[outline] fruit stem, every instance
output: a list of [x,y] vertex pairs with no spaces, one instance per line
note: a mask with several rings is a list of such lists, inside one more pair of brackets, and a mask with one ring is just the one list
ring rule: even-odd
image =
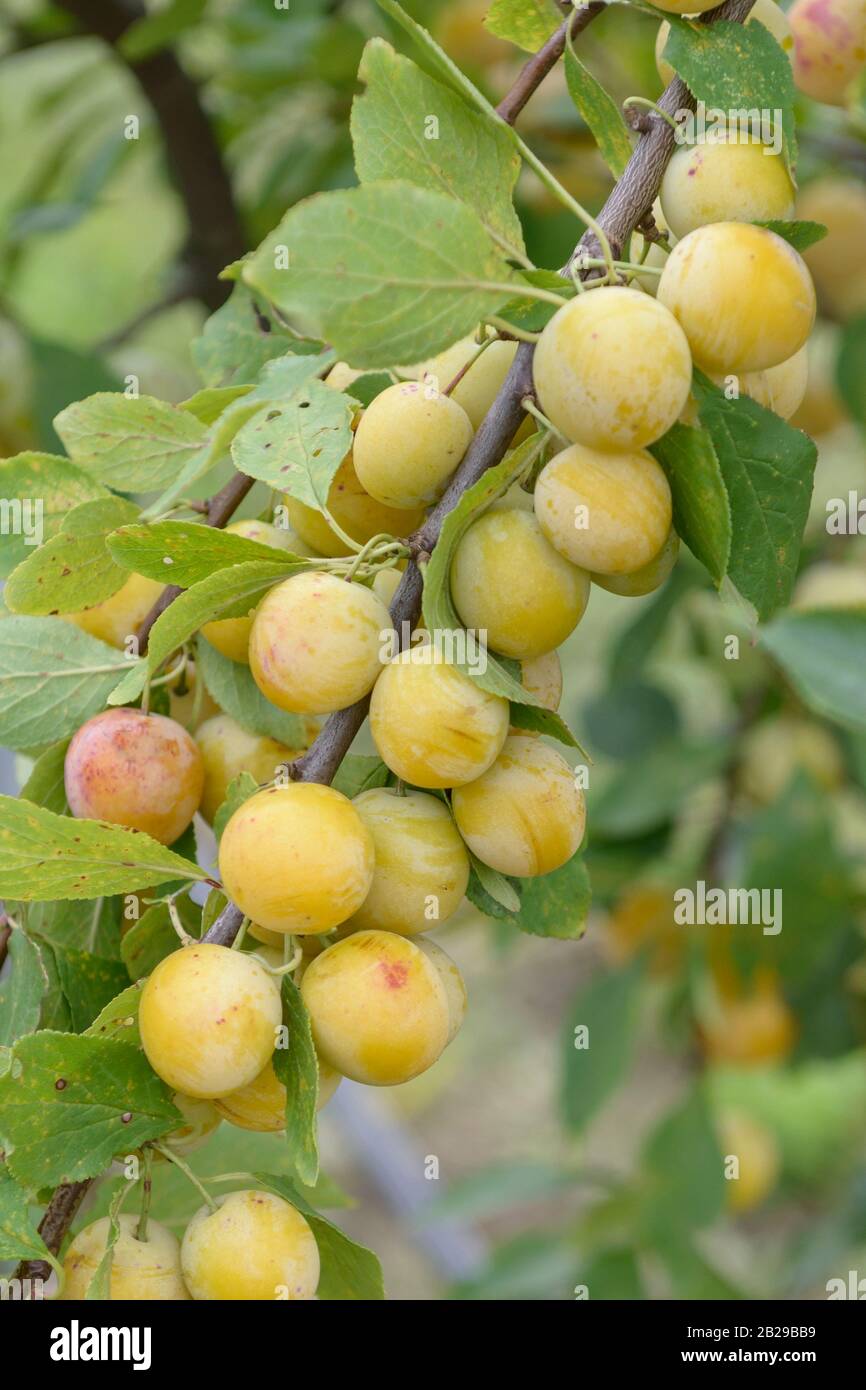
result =
[[535,403],[531,396],[527,396],[522,399],[521,404],[524,410],[535,418],[542,426],[547,431],[555,436],[568,446],[570,441],[559,431],[543,413]]
[[484,320],[500,332],[514,339],[525,342],[536,343],[540,337],[540,333],[518,328],[507,321],[497,316],[489,316]]
[[145,1146],[143,1153],[144,1171],[142,1179],[142,1188],[139,1220],[136,1230],[136,1239],[142,1242],[146,1242],[148,1222],[152,1193],[152,1151],[150,1146]]
[[198,1178],[184,1161],[168,1147],[156,1141],[153,1147],[167,1159],[178,1167],[201,1195],[212,1214],[218,1210],[217,1204]]
[[654,113],[665,121],[676,131],[678,127],[676,120],[667,112],[660,107],[657,103],[647,98],[639,96],[632,96],[625,99],[622,103],[624,109],[640,106],[653,111]]

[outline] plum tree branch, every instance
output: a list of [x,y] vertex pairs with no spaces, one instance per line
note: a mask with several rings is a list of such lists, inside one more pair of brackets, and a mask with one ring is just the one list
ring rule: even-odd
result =
[[211,123],[201,103],[198,87],[168,47],[138,60],[126,60],[117,45],[131,26],[148,13],[139,0],[56,0],[57,6],[78,21],[85,30],[103,39],[126,63],[153,110],[162,135],[166,163],[187,212],[188,236],[184,258],[191,277],[191,291],[212,311],[221,306],[230,291],[230,284],[217,278],[224,266],[243,255],[247,248],[232,188]]
[[573,38],[583,31],[599,13],[606,8],[605,0],[591,0],[591,2],[574,9],[568,4],[569,16],[559,27],[541,49],[528,60],[509,91],[495,109],[501,118],[512,125],[542,81],[553,68],[564,53],[569,29]]
[[[423,580],[418,561],[433,551],[444,520],[466,490],[502,459],[523,418],[522,399],[532,393],[532,344],[519,345],[512,367],[440,502],[410,540],[412,555],[389,610],[398,635],[405,621],[412,627],[420,614]],[[597,217],[613,246],[623,247],[629,235],[650,211],[673,149],[675,133],[667,122],[657,116],[649,129],[640,136],[628,164]],[[330,717],[312,746],[290,769],[295,780],[330,783],[365,718],[368,704],[366,699]],[[50,1230],[58,1248],[80,1202],[80,1195],[69,1212],[70,1199],[62,1186],[51,1200],[40,1229]],[[244,916],[234,903],[228,902],[203,939],[216,944],[231,944],[241,925]],[[532,93],[527,88],[526,69],[531,68],[539,84],[553,66],[528,60],[515,85],[521,84],[522,101],[503,98],[504,119],[514,120]],[[693,97],[681,79],[675,78],[660,98],[659,105],[671,114],[695,107]],[[701,23],[713,23],[721,19],[744,22],[755,0],[726,0],[725,4],[700,16]],[[581,252],[595,254],[597,243],[589,231],[579,241],[571,261]],[[252,481],[240,475],[219,494],[223,497],[233,487],[251,486]],[[581,28],[585,28],[604,6],[589,5]],[[63,0],[64,5],[91,9],[86,0]],[[225,519],[210,524],[226,524],[228,500],[224,500],[219,513]]]

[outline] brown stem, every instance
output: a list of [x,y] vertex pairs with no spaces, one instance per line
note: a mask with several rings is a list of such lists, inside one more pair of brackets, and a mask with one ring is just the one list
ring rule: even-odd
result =
[[[207,513],[203,524],[219,528],[224,527],[253,485],[256,480],[243,474],[235,473],[223,489],[213,497],[207,505]],[[173,585],[164,589],[142,622],[136,634],[140,654],[146,652],[149,636],[153,626],[159,617],[184,590],[180,587]]]
[[592,2],[570,12],[570,16],[560,26],[540,50],[527,61],[510,90],[496,108],[499,115],[509,124],[513,124],[539,85],[560,59],[565,49],[569,29],[573,38],[583,31],[588,25],[606,6],[603,0],[592,0]]
[[[59,1253],[62,1243],[83,1199],[93,1180],[88,1179],[78,1182],[63,1184],[56,1189],[39,1225],[38,1229],[48,1249],[55,1255]],[[47,1282],[52,1272],[51,1267],[45,1260],[23,1261],[16,1272],[19,1279],[40,1279]]]
[[[152,108],[161,131],[166,162],[186,209],[188,232],[185,260],[194,278],[194,293],[213,311],[224,302],[232,286],[218,278],[221,269],[244,254],[246,244],[229,179],[210,120],[204,111],[197,86],[168,47],[147,57],[127,64]],[[98,36],[117,51],[117,44],[131,25],[148,13],[138,0],[57,0],[58,7],[78,20],[85,29]]]

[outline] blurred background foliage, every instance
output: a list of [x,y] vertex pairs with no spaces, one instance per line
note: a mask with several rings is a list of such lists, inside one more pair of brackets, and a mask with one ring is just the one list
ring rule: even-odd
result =
[[[866,1264],[866,678],[853,671],[850,719],[827,722],[800,700],[735,606],[714,594],[704,573],[685,553],[668,585],[647,599],[622,599],[595,588],[586,618],[564,650],[564,715],[592,754],[588,860],[595,898],[582,943],[531,940],[466,908],[440,934],[468,978],[472,1004],[463,1033],[435,1071],[369,1104],[366,1137],[397,1119],[408,1165],[439,1160],[423,1211],[399,1212],[403,1178],[330,1108],[321,1119],[326,1170],[359,1201],[339,1219],[381,1254],[392,1296],[567,1300],[581,1284],[595,1297],[824,1297],[826,1281]],[[130,16],[127,4],[6,0],[0,33],[0,455],[59,446],[50,421],[67,402],[137,377],[141,391],[178,402],[198,388],[190,346],[223,292],[207,269],[231,237],[252,248],[298,198],[353,182],[348,120],[362,45],[377,32],[405,50],[405,40],[370,0],[171,0]],[[866,103],[847,112],[802,102],[800,179],[809,216],[830,222],[831,237],[811,255],[822,307],[806,400],[794,422],[816,435],[821,455],[795,607],[866,607],[866,536],[827,534],[827,500],[866,490],[864,474],[866,254]],[[172,144],[191,135],[160,122],[146,93],[171,52],[198,92],[241,230],[209,225],[207,186],[191,223],[190,196],[172,177]],[[609,175],[557,71],[528,105],[520,129],[565,185],[594,211],[610,189]],[[653,53],[658,20],[616,4],[580,38],[580,55],[616,99],[661,91]],[[481,27],[487,0],[414,0],[407,5],[492,99],[500,99],[525,57]],[[672,892],[697,882],[782,890],[784,930],[674,924]],[[529,173],[517,192],[530,256],[544,267],[562,264],[580,230]],[[204,1172],[275,1167],[279,1140],[228,1131],[193,1160]],[[181,1224],[197,1201],[162,1174],[157,1214]],[[82,12],[121,17],[122,36],[111,44],[79,21]],[[741,1156],[740,1182],[724,1182],[720,1153]],[[574,1045],[584,1024],[593,1038],[588,1055]],[[834,190],[845,208],[833,222]]]

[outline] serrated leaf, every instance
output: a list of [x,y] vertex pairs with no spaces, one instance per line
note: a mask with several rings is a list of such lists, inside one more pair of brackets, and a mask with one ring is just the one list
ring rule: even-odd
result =
[[70,739],[63,739],[47,748],[36,760],[28,778],[21,790],[20,796],[36,805],[41,806],[58,814],[65,814],[68,810],[64,778],[65,758]]
[[511,202],[520,169],[520,158],[509,134],[472,109],[462,99],[380,38],[373,38],[365,48],[358,75],[366,90],[353,101],[351,127],[357,177],[362,184],[386,179],[405,179],[415,185],[443,192],[473,208],[492,238],[508,255],[519,259],[525,251],[520,224]]
[[319,509],[326,503],[331,481],[352,445],[352,407],[346,397],[314,379],[287,399],[264,407],[236,434],[231,447],[232,460],[238,470]]
[[563,1059],[561,1088],[561,1110],[564,1123],[573,1132],[581,1132],[623,1079],[630,1062],[636,1038],[642,969],[639,959],[624,969],[596,976],[578,994],[570,1011],[563,1034]]
[[144,979],[126,987],[110,1001],[106,1005],[84,1032],[86,1036],[126,1042],[140,1047],[140,1036],[138,1024],[138,1017],[141,994],[144,987]]
[[30,1199],[27,1191],[16,1183],[5,1165],[0,1164],[0,1261],[43,1260],[53,1263],[55,1259],[49,1252],[30,1218]]
[[854,730],[866,731],[866,611],[824,609],[808,612],[791,612],[783,614],[761,633],[760,642],[783,669],[802,700],[816,713]]
[[725,20],[709,25],[692,23],[673,14],[665,14],[672,28],[665,46],[665,56],[687,85],[697,101],[703,102],[708,111],[737,112],[766,112],[771,119],[781,112],[783,151],[789,170],[796,164],[797,152],[794,114],[795,90],[790,60],[766,27],[759,23],[741,24]]
[[279,709],[266,699],[255,683],[248,666],[223,656],[199,634],[196,646],[196,670],[200,675],[208,692],[221,709],[249,732],[274,738],[290,749],[302,749],[307,743],[307,724],[303,717]]
[[379,1301],[385,1298],[380,1262],[373,1252],[353,1241],[336,1226],[311,1207],[296,1185],[287,1178],[267,1173],[255,1173],[256,1180],[263,1187],[288,1201],[302,1213],[312,1228],[320,1254],[321,1274],[318,1292],[319,1299],[326,1301]]
[[130,1043],[87,1036],[43,1031],[18,1040],[13,1051],[13,1065],[0,1082],[0,1135],[11,1175],[32,1189],[99,1176],[116,1155],[127,1154],[177,1127],[182,1118],[169,1099],[169,1092],[150,1067],[142,1052]]
[[267,304],[259,301],[246,285],[237,282],[225,304],[207,319],[200,337],[193,341],[191,351],[196,368],[207,386],[218,387],[255,382],[265,363],[297,348],[293,338],[268,311]]
[[109,495],[107,490],[84,470],[63,457],[37,452],[25,452],[0,462],[0,496],[5,500],[3,542],[0,552],[0,577],[7,577],[16,566],[33,553],[34,541],[48,541],[58,530],[70,510],[81,503]]
[[828,234],[828,229],[825,225],[815,221],[803,220],[784,221],[780,220],[771,220],[754,224],[768,229],[785,240],[800,253],[824,239]]
[[[125,704],[136,699],[143,689],[149,675],[153,674],[166,658],[196,633],[203,624],[216,618],[246,616],[271,586],[297,572],[285,565],[277,553],[266,561],[247,562],[218,571],[186,590],[161,614],[151,630],[146,658],[130,669],[119,684],[109,693],[108,702],[113,705]],[[297,573],[308,567],[305,560],[298,568]]]
[[242,536],[200,523],[167,520],[146,525],[126,525],[110,534],[107,543],[109,551],[125,568],[159,581],[187,588],[232,565],[253,561],[285,562],[287,568],[312,562]]
[[130,667],[122,653],[59,618],[13,616],[4,620],[0,651],[0,742],[14,749],[25,750],[72,735],[89,717],[101,711],[119,676]]
[[693,388],[702,424],[710,436],[729,498],[731,517],[731,545],[727,574],[741,595],[753,605],[761,621],[789,602],[795,582],[804,530],[809,512],[817,450],[813,440],[746,396],[730,400],[699,372],[695,373]]
[[316,1113],[319,1079],[317,1057],[313,1043],[309,1016],[298,988],[287,974],[281,980],[283,1018],[288,1031],[288,1047],[274,1049],[273,1064],[276,1077],[286,1087],[285,1132],[291,1158],[299,1180],[307,1186],[313,1186],[318,1179],[319,1165],[316,1126]]
[[74,613],[102,602],[116,593],[129,577],[127,571],[116,564],[106,547],[106,536],[117,527],[138,516],[136,504],[119,497],[90,500],[73,509],[64,520],[59,533],[26,558],[11,574],[4,589],[4,599],[12,612],[43,616],[60,613]]
[[531,53],[537,52],[561,24],[563,17],[552,0],[494,0],[483,22],[485,27],[497,37],[512,43]]
[[725,578],[731,551],[731,510],[725,483],[709,431],[675,423],[663,437],[649,448],[664,470],[672,491],[674,529],[719,586]]
[[[496,311],[510,296],[515,274],[491,242],[480,219],[470,208],[440,193],[396,181],[315,195],[294,206],[244,266],[244,281],[267,295],[285,314],[300,316],[343,357],[358,367],[386,367],[398,362],[418,362],[434,355],[474,329],[481,318]],[[288,266],[283,270],[275,249],[287,248]]]
[[126,491],[150,492],[169,484],[207,442],[207,431],[192,414],[150,396],[128,397],[122,393],[101,392],[66,407],[55,419],[55,427],[72,460],[97,478]]
[[40,944],[47,942],[58,951],[70,950],[115,962],[120,959],[122,899],[114,896],[86,900],[31,903],[27,910],[27,927],[39,940]]
[[0,978],[0,1046],[11,1046],[18,1038],[35,1030],[39,1025],[42,1001],[48,986],[48,978],[42,963],[38,946],[18,927],[12,927],[7,944],[7,963]]
[[118,960],[111,960],[72,949],[59,949],[55,941],[54,954],[61,986],[70,1008],[70,1027],[72,1032],[84,1032],[127,984],[128,974],[124,965]]
[[228,785],[225,798],[215,815],[213,823],[214,834],[218,843],[228,821],[241,805],[259,790],[259,785],[254,777],[248,771],[242,771]]
[[250,384],[242,385],[206,387],[179,403],[179,408],[193,414],[205,428],[213,425],[226,411],[231,405],[247,396],[253,388]]
[[579,58],[570,44],[564,55],[564,68],[568,92],[575,107],[593,136],[601,154],[616,179],[620,177],[631,157],[633,146],[620,107]]
[[0,799],[0,895],[25,901],[51,901],[58,898],[77,899],[134,891],[174,879],[199,880],[206,878],[205,872],[142,832],[127,830],[101,821],[79,820],[56,814],[16,798],[3,795]]

